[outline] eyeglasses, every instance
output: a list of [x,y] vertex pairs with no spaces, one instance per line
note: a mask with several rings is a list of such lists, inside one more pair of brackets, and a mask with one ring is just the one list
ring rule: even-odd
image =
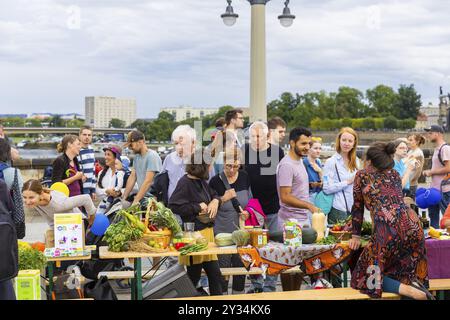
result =
[[240,167],[240,165],[225,164],[225,168],[230,169],[239,169]]

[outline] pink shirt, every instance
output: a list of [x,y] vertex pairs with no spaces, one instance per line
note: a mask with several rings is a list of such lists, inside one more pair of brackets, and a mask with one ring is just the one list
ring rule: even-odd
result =
[[[292,187],[292,195],[298,199],[304,201],[309,202],[309,181],[306,169],[301,158],[299,161],[294,160],[287,154],[280,162],[277,168],[277,186],[279,197],[280,195],[280,187]],[[285,221],[290,218],[294,218],[302,222],[308,221],[308,209],[303,209],[291,207],[285,204],[281,200],[280,196],[280,209],[278,213],[278,217],[279,221]]]
[[[439,160],[438,155],[440,147],[441,148],[442,144],[441,145],[436,148],[435,148],[432,159],[432,169],[440,169],[444,167]],[[445,174],[441,174],[439,175],[433,175],[432,178],[431,187],[440,190],[440,186]],[[450,146],[448,145],[443,147],[442,146],[441,153],[441,158],[443,162],[450,160]]]

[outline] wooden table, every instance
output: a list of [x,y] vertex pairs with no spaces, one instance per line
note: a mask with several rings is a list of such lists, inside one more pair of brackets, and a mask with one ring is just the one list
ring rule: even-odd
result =
[[89,255],[81,256],[63,257],[47,258],[48,280],[48,297],[51,298],[53,291],[53,280],[54,282],[53,276],[54,266],[59,267],[61,266],[61,262],[66,261],[90,260],[91,258],[91,253],[87,254]]
[[[170,251],[157,253],[125,252],[110,252],[106,246],[99,247],[99,255],[100,259],[124,259],[126,258],[134,260],[134,277],[132,281],[132,289],[131,294],[133,300],[142,300],[142,264],[141,259],[144,258],[171,257],[177,257],[181,256],[179,251]],[[236,246],[223,247],[219,247],[214,243],[209,243],[207,249],[203,251],[190,253],[185,256],[219,255],[224,254],[237,254],[238,252]]]
[[[61,266],[61,262],[68,261],[90,260],[91,258],[91,254],[90,251],[88,255],[81,256],[61,257],[47,257],[48,281],[48,287],[47,294],[48,292],[48,297],[51,297],[53,290],[53,280],[54,282],[53,276],[54,268],[55,266],[59,268]],[[94,245],[92,246],[85,246],[85,250],[87,250],[91,251],[96,250],[96,246]]]

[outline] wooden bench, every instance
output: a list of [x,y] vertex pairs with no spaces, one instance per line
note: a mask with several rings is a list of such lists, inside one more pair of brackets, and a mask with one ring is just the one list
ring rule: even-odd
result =
[[444,291],[450,290],[450,279],[430,279],[429,282],[429,291],[433,293],[438,296],[440,300],[444,300]]
[[[174,300],[372,300],[368,295],[362,293],[358,290],[350,288],[334,288],[332,289],[308,290],[273,292],[267,292],[251,294],[228,295],[216,296],[211,296],[193,297],[173,299]],[[391,293],[383,293],[381,299],[388,299],[393,300],[400,299],[399,295]]]
[[[221,272],[224,277],[227,277],[235,275],[259,275],[263,273],[262,269],[257,267],[251,268],[248,272],[245,268],[241,267],[242,268],[221,268]],[[110,280],[123,279],[129,279],[134,278],[134,271],[106,271],[98,273],[98,277],[105,276]],[[158,275],[166,271],[164,270],[160,270],[156,271],[151,271],[147,273],[147,271],[142,271],[143,278],[146,279],[153,277],[153,274]],[[204,273],[203,269],[201,273]]]

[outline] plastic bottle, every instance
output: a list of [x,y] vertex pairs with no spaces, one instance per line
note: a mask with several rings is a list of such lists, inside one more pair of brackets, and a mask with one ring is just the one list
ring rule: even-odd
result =
[[324,238],[325,234],[325,228],[326,230],[325,222],[325,218],[326,218],[323,212],[320,211],[318,212],[313,213],[312,218],[312,227],[317,233],[317,240],[315,241],[319,241]]

